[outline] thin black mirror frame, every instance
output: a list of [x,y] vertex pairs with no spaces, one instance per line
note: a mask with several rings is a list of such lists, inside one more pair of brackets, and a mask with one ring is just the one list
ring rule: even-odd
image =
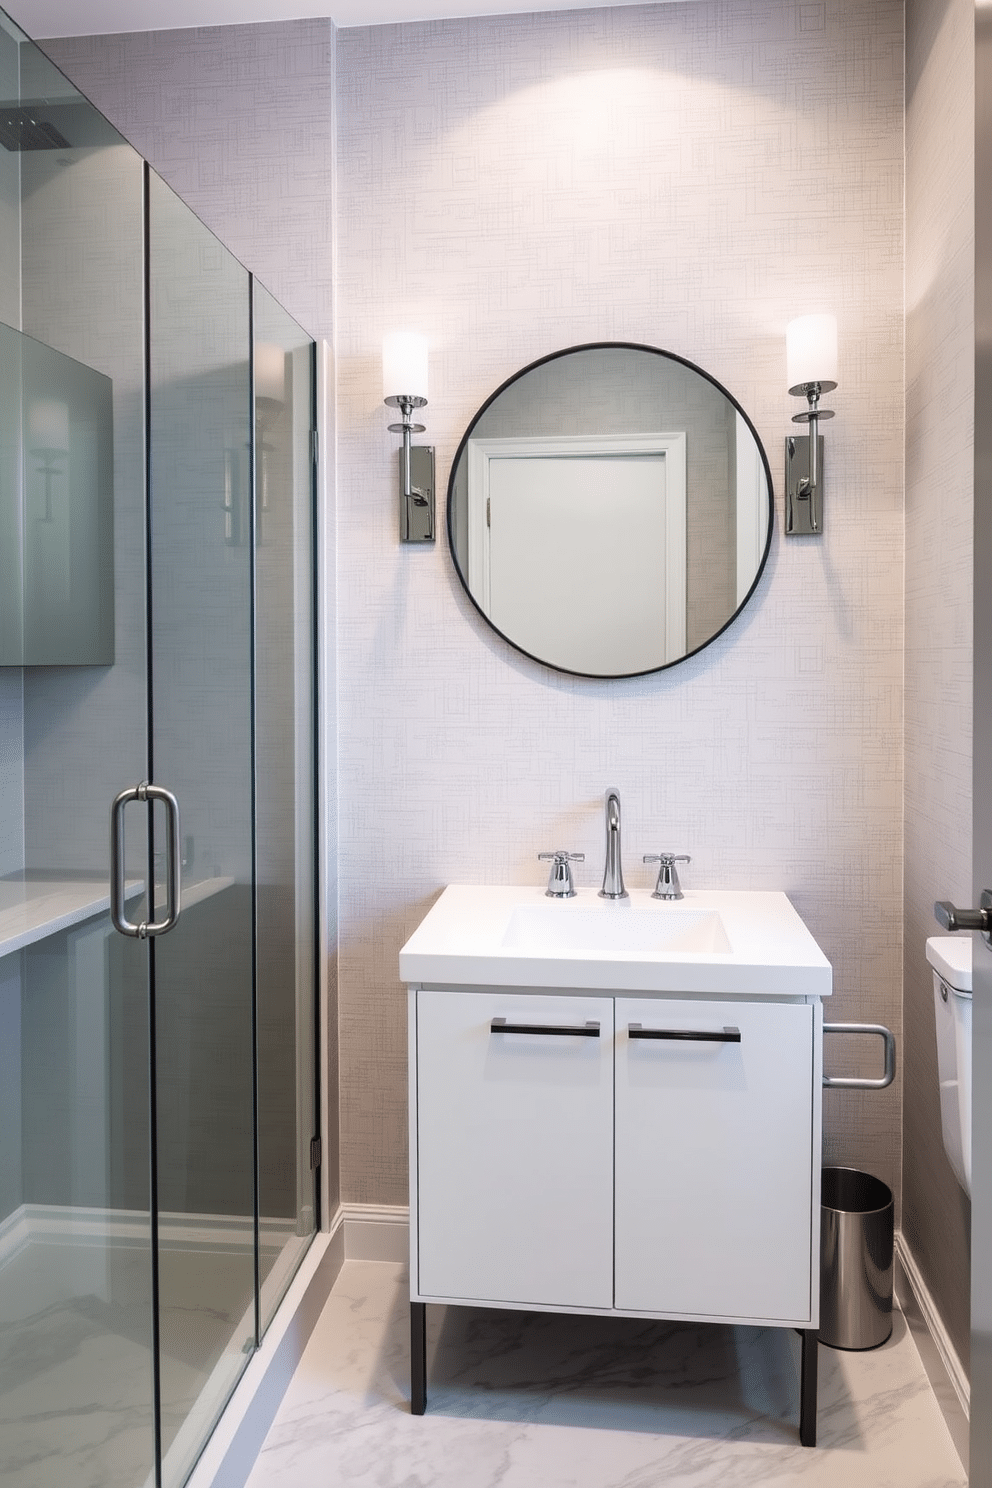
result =
[[[754,594],[765,568],[770,551],[775,515],[775,495],[767,453],[753,422],[741,404],[717,379],[693,362],[672,352],[641,343],[622,341],[598,341],[577,344],[546,355],[521,368],[496,388],[474,415],[459,443],[450,469],[446,508],[446,523],[449,553],[460,582],[466,594],[486,625],[516,651],[549,670],[594,681],[608,681],[656,674],[681,664],[710,646],[730,627],[749,603]],[[456,473],[474,431],[488,410],[507,389],[537,368],[577,353],[598,350],[627,350],[659,356],[679,364],[711,384],[741,416],[755,441],[765,476],[768,501],[768,519],[765,545],[752,582],[746,594],[723,625],[698,646],[678,657],[659,666],[631,672],[611,673],[588,673],[558,666],[524,649],[492,623],[473,595],[457,557],[453,533],[453,514]]]

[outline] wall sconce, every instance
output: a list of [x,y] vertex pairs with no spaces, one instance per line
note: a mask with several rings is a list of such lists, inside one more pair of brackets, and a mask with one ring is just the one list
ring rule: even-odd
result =
[[282,347],[274,343],[258,342],[254,348],[254,372],[256,411],[267,420],[279,414],[285,404],[286,372],[286,354]]
[[819,432],[819,420],[835,417],[833,411],[819,407],[819,396],[837,387],[837,320],[832,314],[812,314],[793,320],[787,327],[787,376],[790,395],[807,398],[808,411],[793,416],[793,422],[808,425],[809,435],[788,437],[786,441],[786,535],[806,535],[822,533],[823,439]]
[[69,408],[64,402],[48,399],[32,401],[29,414],[30,453],[40,460],[39,473],[44,477],[44,514],[38,519],[47,524],[53,523],[52,488],[53,477],[63,474],[58,464],[69,454]]
[[401,542],[420,543],[435,541],[435,453],[433,446],[411,446],[411,435],[425,432],[425,425],[411,422],[412,411],[427,405],[427,342],[425,337],[413,333],[399,332],[386,335],[383,344],[383,395],[386,405],[401,409],[404,421],[388,425],[390,432],[402,434],[400,469],[400,538]]

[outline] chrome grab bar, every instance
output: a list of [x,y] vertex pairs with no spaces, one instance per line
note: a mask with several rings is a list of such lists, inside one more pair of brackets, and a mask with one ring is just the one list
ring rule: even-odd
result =
[[883,1089],[890,1085],[895,1078],[896,1058],[895,1037],[888,1028],[882,1025],[849,1023],[823,1023],[823,1033],[877,1035],[884,1040],[884,1071],[882,1077],[875,1079],[851,1077],[834,1077],[824,1074],[822,1080],[823,1087],[853,1089]]
[[[110,880],[110,915],[114,927],[119,933],[132,938],[143,939],[163,934],[175,927],[181,912],[181,893],[180,816],[178,800],[170,791],[146,781],[121,791],[112,803],[110,818],[111,875]],[[127,920],[125,913],[125,851],[124,810],[131,801],[153,802],[161,801],[166,809],[167,837],[166,866],[166,902],[164,920],[136,923]],[[146,870],[146,900],[154,913],[154,883],[149,883]]]

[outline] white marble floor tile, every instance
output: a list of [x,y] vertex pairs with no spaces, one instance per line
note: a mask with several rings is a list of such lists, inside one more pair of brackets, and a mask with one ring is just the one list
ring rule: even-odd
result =
[[[25,1244],[0,1270],[0,1485],[4,1488],[142,1488],[152,1472],[154,1447],[151,1270],[149,1250],[139,1244],[82,1244],[72,1241]],[[221,1408],[245,1361],[244,1313],[251,1303],[252,1265],[243,1253],[188,1247],[160,1252],[160,1323],[162,1434],[167,1449],[180,1434],[194,1409],[207,1416]],[[203,1400],[208,1384],[213,1386],[213,1399]],[[230,1356],[227,1374],[217,1364]]]
[[303,1485],[344,1485],[348,1488],[658,1488],[780,1488],[794,1483],[815,1488],[965,1488],[966,1480],[901,1314],[889,1344],[872,1353],[850,1354],[820,1348],[819,1448],[803,1449],[797,1440],[799,1336],[784,1330],[738,1329],[473,1309],[429,1308],[429,1411],[420,1419],[409,1415],[408,1296],[404,1268],[383,1263],[347,1262],[252,1471],[248,1488],[299,1488]]

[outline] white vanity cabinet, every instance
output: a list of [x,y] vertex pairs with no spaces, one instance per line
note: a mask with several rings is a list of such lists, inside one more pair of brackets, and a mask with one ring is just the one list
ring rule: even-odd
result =
[[530,994],[510,989],[411,988],[412,1295],[418,1299],[815,1327],[814,1256],[819,1234],[820,1011],[818,1002]]
[[617,998],[616,1003],[615,1078],[615,1307],[705,1318],[810,1322],[814,1199],[813,1140],[818,1125],[814,1108],[814,1007],[804,1004]]
[[609,998],[510,995],[496,992],[425,990],[416,995],[416,1133],[418,1272],[420,1292],[435,1297],[521,1305],[610,1309],[613,1304],[613,1000]]

